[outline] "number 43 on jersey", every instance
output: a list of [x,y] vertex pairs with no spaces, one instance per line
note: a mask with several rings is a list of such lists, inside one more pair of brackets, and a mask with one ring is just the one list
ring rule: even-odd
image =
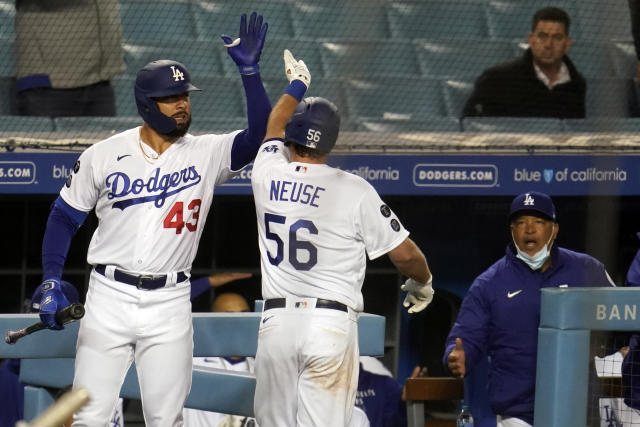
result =
[[184,212],[184,202],[179,201],[175,203],[163,221],[164,228],[174,228],[176,233],[177,234],[181,234],[184,227],[186,226],[187,230],[191,232],[196,231],[199,218],[199,212],[201,204],[201,199],[193,199],[187,206],[187,213]]

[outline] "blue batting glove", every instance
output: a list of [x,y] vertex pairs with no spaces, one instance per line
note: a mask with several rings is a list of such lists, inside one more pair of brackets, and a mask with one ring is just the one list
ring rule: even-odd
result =
[[43,288],[42,294],[42,298],[40,302],[39,315],[42,322],[48,329],[59,330],[65,328],[60,324],[55,320],[56,313],[70,305],[68,300],[62,291],[62,287],[59,279],[54,278],[45,280],[42,284]]
[[237,65],[241,74],[249,75],[257,73],[260,70],[258,64],[268,28],[268,24],[263,22],[263,16],[253,12],[250,17],[248,27],[246,14],[242,15],[240,24],[239,37],[234,40],[229,36],[223,34],[221,37],[228,52],[231,57]]

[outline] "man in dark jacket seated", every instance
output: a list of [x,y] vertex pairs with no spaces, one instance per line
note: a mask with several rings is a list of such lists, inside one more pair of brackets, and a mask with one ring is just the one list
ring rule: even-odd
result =
[[495,66],[483,72],[477,80],[473,91],[464,108],[463,116],[492,116],[582,118],[585,116],[585,103],[586,81],[566,55],[572,43],[569,36],[570,18],[564,10],[554,7],[546,7],[539,10],[534,14],[531,31],[528,36],[529,47],[521,58]]

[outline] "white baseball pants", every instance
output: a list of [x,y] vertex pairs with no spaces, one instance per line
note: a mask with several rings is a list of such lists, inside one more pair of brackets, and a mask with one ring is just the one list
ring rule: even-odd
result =
[[90,401],[75,414],[73,426],[105,427],[116,404],[122,383],[129,366],[135,360],[146,426],[163,427],[183,426],[182,410],[191,386],[192,371],[193,339],[189,281],[171,287],[152,290],[140,290],[133,286],[115,281],[92,271],[85,305],[86,313],[80,324],[75,365],[74,388],[84,387],[89,391]]
[[270,309],[263,312],[260,326],[256,359],[256,390],[254,402],[255,417],[260,427],[343,427],[349,425],[357,388],[359,355],[357,329],[357,313],[350,309],[346,312],[325,308],[315,308],[315,299],[310,298],[287,299],[287,307]]

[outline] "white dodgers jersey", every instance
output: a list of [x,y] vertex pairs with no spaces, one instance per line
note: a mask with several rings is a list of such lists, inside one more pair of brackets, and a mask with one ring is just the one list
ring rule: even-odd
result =
[[148,274],[165,274],[169,272],[190,270],[213,196],[214,188],[234,175],[231,169],[231,148],[236,134],[194,136],[188,134],[178,140],[159,156],[140,140],[140,127],[131,129],[95,144],[82,153],[60,194],[64,201],[77,210],[88,212],[94,208],[99,222],[89,246],[87,260],[90,264],[113,265],[128,272]]
[[392,211],[381,199],[373,187],[362,178],[324,164],[289,162],[288,149],[281,140],[270,140],[261,146],[252,171],[252,184],[256,207],[262,272],[262,296],[266,299],[290,296],[320,298],[338,301],[358,311],[362,311],[363,303],[361,289],[366,269],[366,255],[373,259],[385,254],[403,242],[409,234]]

